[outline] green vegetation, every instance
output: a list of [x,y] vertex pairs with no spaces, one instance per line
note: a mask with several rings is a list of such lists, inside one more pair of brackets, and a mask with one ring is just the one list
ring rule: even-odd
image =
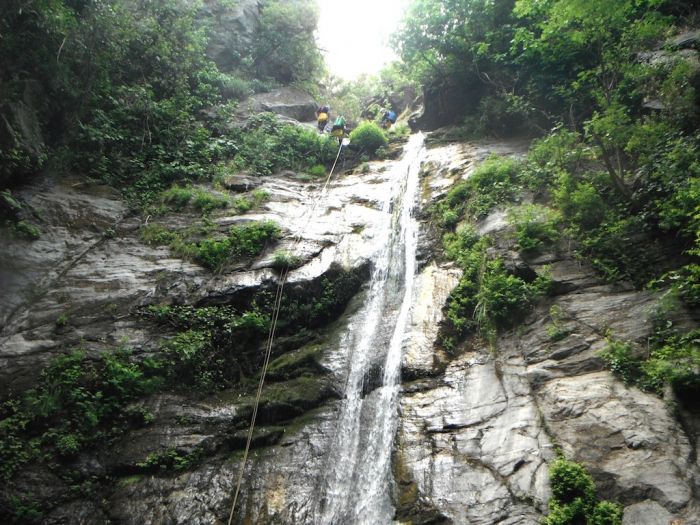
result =
[[443,331],[442,339],[446,348],[452,349],[458,339],[472,331],[476,330],[492,341],[499,327],[508,326],[531,306],[536,297],[546,292],[549,287],[549,278],[540,276],[530,283],[507,271],[501,258],[489,256],[487,249],[491,243],[489,237],[479,237],[470,226],[462,226],[454,233],[447,233],[443,239],[446,255],[460,266],[463,272],[460,282],[451,293],[447,305],[447,324]]
[[307,173],[315,177],[324,177],[327,173],[326,167],[325,166],[321,164],[317,164],[317,165],[312,166],[306,170]]
[[[213,271],[218,271],[227,263],[255,257],[261,254],[268,245],[279,239],[281,232],[279,226],[271,221],[260,221],[238,226],[234,226],[230,228],[227,236],[210,236],[214,228],[214,224],[205,222],[201,227],[182,231],[171,231],[161,225],[153,224],[142,227],[141,232],[141,238],[148,243],[158,245],[168,245],[176,255],[194,260]],[[236,201],[233,206],[240,210],[241,203],[245,203],[246,210],[250,201]],[[192,240],[198,236],[206,236],[198,240]]]
[[[317,6],[310,0],[294,1],[268,0],[260,5],[260,20],[249,46],[237,38],[226,43],[230,70],[221,71],[206,56],[209,29],[217,22],[203,15],[202,2],[178,0],[88,2],[61,0],[28,3],[18,0],[10,0],[0,15],[0,57],[2,61],[0,109],[5,117],[0,135],[0,187],[22,182],[46,166],[59,173],[68,169],[122,188],[132,204],[143,207],[176,181],[195,182],[210,179],[217,169],[211,165],[237,157],[239,167],[251,166],[255,172],[297,167],[298,157],[285,162],[287,152],[280,152],[272,166],[259,167],[253,160],[259,151],[253,151],[245,131],[228,129],[223,123],[236,106],[238,100],[254,92],[293,82],[305,82],[318,78],[322,61],[313,36],[318,17]],[[200,110],[222,103],[220,116],[204,123],[200,118]],[[285,131],[277,139],[283,149],[287,140],[308,142],[307,138],[294,136],[287,126],[278,126]],[[206,6],[212,12],[228,7],[228,0],[216,0]]]
[[96,359],[89,358],[83,350],[57,357],[42,373],[38,386],[19,397],[5,401],[0,408],[0,477],[8,480],[23,463],[49,457],[62,461],[73,457],[80,451],[118,436],[130,427],[145,424],[143,418],[133,418],[134,412],[125,409],[129,403],[159,387],[163,380],[156,375],[157,366],[150,362],[138,364],[132,360],[129,350],[121,350],[113,354],[104,354]]
[[559,215],[550,208],[544,206],[532,204],[528,204],[513,208],[509,211],[509,221],[514,227],[517,246],[521,251],[535,251],[543,245],[550,245],[558,240],[560,233],[558,229]]
[[185,452],[174,449],[169,449],[162,452],[154,453],[149,454],[145,460],[137,464],[136,466],[148,472],[167,470],[178,471],[188,469],[198,463],[202,455],[201,450],[197,449],[190,452]]
[[278,250],[273,256],[272,267],[278,270],[291,269],[298,267],[304,262],[300,257],[290,253],[290,252],[283,250]]
[[246,169],[256,175],[269,175],[284,169],[307,170],[320,164],[329,164],[333,162],[337,149],[337,142],[328,135],[320,135],[313,130],[279,122],[273,114],[263,113],[250,117],[245,129],[237,132],[238,151],[234,157],[234,164],[241,169]]
[[549,502],[550,512],[543,522],[544,525],[570,525],[579,524],[602,525],[622,525],[622,506],[608,501],[598,501],[596,497],[595,485],[592,478],[580,464],[560,458],[552,463],[550,467],[550,482],[552,493],[552,497]]
[[333,115],[343,115],[350,121],[359,122],[362,118],[380,119],[380,108],[390,108],[400,111],[402,107],[412,102],[419,93],[419,86],[410,76],[406,67],[398,61],[385,67],[376,75],[363,75],[359,78],[354,80],[345,80],[329,74],[322,80],[321,92],[323,100],[329,102]]
[[33,224],[27,222],[23,220],[20,220],[11,224],[11,227],[14,234],[19,238],[25,239],[30,241],[39,239],[41,235],[41,231],[39,227]]
[[550,306],[550,312],[551,324],[547,326],[546,331],[551,342],[556,342],[566,338],[571,332],[571,330],[562,324],[565,315],[563,309],[557,305]]
[[448,193],[445,199],[441,201],[433,212],[442,226],[448,229],[454,229],[461,218],[476,219],[483,217],[496,206],[514,201],[521,185],[518,177],[519,171],[519,166],[517,162],[511,159],[497,156],[491,156],[479,165],[468,178],[457,183]]
[[686,333],[675,333],[661,334],[657,331],[651,342],[651,348],[648,353],[631,343],[612,340],[601,356],[613,373],[622,379],[625,383],[637,386],[644,390],[661,394],[666,385],[672,386],[679,394],[686,396],[700,391],[700,330],[693,330]]
[[374,154],[380,147],[386,145],[388,141],[384,132],[375,122],[366,121],[359,124],[350,134],[350,139],[353,145],[370,154]]

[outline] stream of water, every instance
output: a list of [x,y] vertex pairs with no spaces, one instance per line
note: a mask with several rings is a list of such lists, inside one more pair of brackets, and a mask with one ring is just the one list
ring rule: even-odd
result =
[[314,522],[325,525],[356,524],[383,524],[392,522],[394,511],[391,501],[391,451],[397,425],[401,354],[405,330],[411,306],[414,279],[418,225],[413,213],[415,206],[421,155],[423,150],[423,137],[419,134],[411,137],[400,160],[390,167],[389,177],[396,183],[381,208],[384,216],[377,242],[381,248],[375,261],[366,301],[352,322],[345,343],[349,358],[347,383],[334,438],[329,452],[327,466],[320,482]]

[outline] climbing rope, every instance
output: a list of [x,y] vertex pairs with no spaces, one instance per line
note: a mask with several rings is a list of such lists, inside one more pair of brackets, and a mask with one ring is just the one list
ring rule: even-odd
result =
[[[230,513],[228,521],[228,525],[232,524],[235,509],[243,478],[252,439],[264,382],[270,359],[277,323],[279,316],[283,295],[283,291],[289,271],[288,263],[281,271],[276,292],[266,346],[262,370],[257,390],[244,453],[237,481]],[[301,241],[301,232],[305,231],[312,218],[319,201],[324,194],[328,186],[343,148],[343,144],[341,142],[333,165],[319,195],[319,199],[314,199],[313,204],[310,210],[308,219],[297,235],[291,249],[294,250]]]

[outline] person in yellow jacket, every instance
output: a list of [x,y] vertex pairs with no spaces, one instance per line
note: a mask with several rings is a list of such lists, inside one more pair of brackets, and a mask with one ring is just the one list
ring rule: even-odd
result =
[[325,105],[320,107],[317,111],[317,123],[319,132],[323,133],[330,118],[330,107],[327,105]]

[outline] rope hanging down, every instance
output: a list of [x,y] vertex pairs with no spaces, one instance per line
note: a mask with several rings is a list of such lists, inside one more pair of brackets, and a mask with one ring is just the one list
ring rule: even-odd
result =
[[[235,509],[243,477],[252,440],[255,423],[260,401],[265,378],[270,359],[278,319],[283,295],[283,290],[289,271],[288,265],[281,271],[276,292],[268,335],[263,365],[255,400],[244,453],[237,481],[230,513],[228,521],[228,525],[232,524]],[[321,199],[314,199],[308,218],[303,228],[299,230],[291,249],[294,250],[301,240],[301,232],[305,231],[312,218],[319,200]],[[320,192],[320,196],[323,196],[328,186],[335,169],[343,147],[341,142],[335,160],[327,178]]]

